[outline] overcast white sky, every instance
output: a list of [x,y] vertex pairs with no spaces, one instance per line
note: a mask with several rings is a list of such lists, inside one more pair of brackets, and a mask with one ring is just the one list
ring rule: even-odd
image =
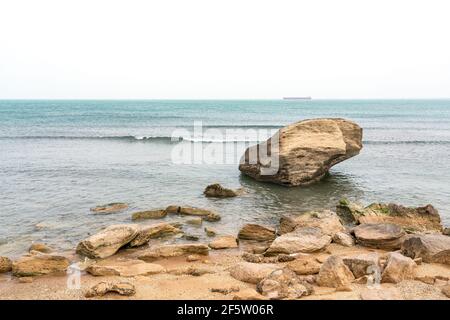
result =
[[310,96],[316,98],[450,98],[450,1],[381,0],[373,1],[351,0],[328,1],[201,0],[116,1],[108,0],[0,0],[0,98],[145,98],[152,99],[177,98],[280,98],[284,96]]

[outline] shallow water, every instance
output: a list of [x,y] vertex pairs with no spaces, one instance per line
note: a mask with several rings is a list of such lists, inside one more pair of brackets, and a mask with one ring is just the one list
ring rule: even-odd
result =
[[[43,241],[56,248],[65,249],[73,248],[79,240],[107,225],[130,221],[132,211],[163,207],[173,203],[216,209],[222,216],[222,222],[206,223],[224,232],[236,233],[240,225],[252,221],[275,224],[281,214],[321,208],[333,208],[341,197],[346,197],[368,204],[375,201],[394,202],[406,205],[424,205],[430,203],[437,207],[445,223],[450,225],[450,171],[450,101],[380,100],[245,101],[0,101],[0,254],[15,255],[22,253],[32,241]],[[364,128],[364,148],[359,155],[333,167],[329,176],[320,183],[305,188],[289,188],[257,182],[240,175],[237,164],[177,164],[172,161],[172,149],[181,145],[198,145],[187,140],[221,141],[216,135],[194,136],[177,143],[170,140],[175,129],[193,130],[194,121],[202,121],[204,129],[259,129],[268,131],[299,120],[316,117],[343,117],[356,121]],[[230,199],[209,199],[202,195],[205,185],[218,182],[230,187],[244,186],[249,192],[244,196]],[[88,208],[101,204],[118,201],[130,203],[130,210],[108,215],[94,215]],[[236,142],[204,143],[205,148],[213,146],[226,149],[231,145],[237,158],[250,143]],[[188,233],[204,236],[202,228],[188,227]],[[233,140],[244,141],[245,137],[238,137]],[[166,219],[180,220],[179,216]],[[35,228],[38,223],[44,228]]]

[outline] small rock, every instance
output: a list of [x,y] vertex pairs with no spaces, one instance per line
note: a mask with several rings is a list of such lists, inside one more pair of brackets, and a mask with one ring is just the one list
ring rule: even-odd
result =
[[236,286],[232,286],[234,287],[222,288],[211,288],[210,291],[213,292],[220,293],[226,295],[227,295],[231,293],[240,291],[240,288]]
[[296,258],[295,254],[279,254],[278,257],[278,262],[287,262],[294,261],[297,257]]
[[199,226],[202,225],[203,219],[201,218],[194,218],[192,219],[186,220],[187,225],[188,224],[195,225]]
[[304,228],[298,228],[294,231],[289,233],[284,234],[274,240],[269,248],[266,253],[268,255],[273,255],[281,253],[290,254],[299,252],[306,253],[310,253],[322,250],[331,243],[331,238],[329,235],[325,234],[318,228],[302,227]]
[[332,241],[337,244],[347,247],[349,247],[354,246],[355,242],[353,237],[349,234],[344,232],[338,232],[333,236]]
[[254,254],[246,252],[245,251],[242,255],[242,259],[245,261],[252,263],[259,263],[263,262],[264,256],[261,254]]
[[450,298],[450,285],[447,285],[441,288],[441,292],[447,297]]
[[25,256],[13,262],[12,269],[13,275],[18,277],[37,276],[51,274],[65,274],[66,271],[70,263],[68,259],[62,256],[42,254],[30,256]]
[[264,300],[265,298],[255,290],[250,288],[248,288],[241,290],[234,294],[233,300]]
[[196,254],[191,254],[186,257],[186,261],[191,262],[202,260],[204,257],[200,255]]
[[0,256],[0,273],[3,273],[8,272],[12,270],[12,262],[9,258]]
[[235,190],[230,189],[222,187],[220,184],[216,183],[217,184],[208,185],[203,192],[206,197],[216,197],[220,198],[231,197],[235,197],[240,195],[244,192],[242,188]]
[[34,278],[32,277],[19,277],[18,279],[19,283],[32,283],[34,280]]
[[213,228],[209,227],[205,227],[204,230],[206,234],[208,237],[212,237],[216,235],[217,235],[217,231]]
[[279,267],[273,264],[260,264],[245,262],[240,262],[230,268],[230,275],[234,278],[241,281],[256,284],[266,277],[275,270],[279,269]]
[[29,252],[33,251],[37,251],[43,253],[51,253],[52,251],[52,249],[44,244],[40,243],[34,243],[30,246],[29,251]]
[[317,278],[317,282],[319,286],[328,287],[333,287],[335,288],[349,285],[355,278],[353,274],[350,270],[344,263],[342,258],[338,256],[330,256],[321,267]]
[[174,213],[179,213],[180,209],[180,206],[173,205],[169,205],[171,206],[166,207],[165,211],[167,212],[165,213],[176,214]]
[[416,263],[412,259],[395,252],[391,252],[389,256],[386,266],[382,274],[381,282],[384,283],[388,282],[392,283],[396,283],[400,282],[404,280],[413,279],[415,278],[415,273]]
[[132,214],[132,219],[133,221],[137,220],[152,219],[157,219],[164,218],[167,214],[168,213],[164,210],[148,210],[146,211],[142,211],[136,212]]
[[444,228],[443,233],[443,235],[450,236],[450,228],[448,227],[446,228]]
[[94,286],[85,293],[85,297],[89,298],[99,296],[103,296],[108,293],[115,293],[126,296],[131,296],[135,294],[136,290],[133,284],[126,282],[113,283],[107,282],[101,282]]
[[100,214],[106,214],[113,213],[117,212],[122,211],[128,208],[128,205],[125,203],[109,203],[109,204],[98,206],[90,209],[92,212]]
[[285,269],[273,271],[270,275],[266,277],[257,284],[257,291],[264,296],[270,299],[278,300],[281,299],[297,299],[303,296],[307,296],[311,294],[313,290],[312,286],[300,280],[294,272],[290,270],[285,268]]
[[194,266],[188,266],[186,267],[179,267],[166,271],[170,274],[179,275],[184,275],[197,276],[195,277],[201,276],[205,274],[213,274],[216,272],[213,268],[209,268]]
[[166,258],[187,255],[193,254],[204,255],[208,255],[209,249],[207,245],[203,244],[193,244],[183,244],[161,245],[157,245],[145,250],[140,254],[138,255],[138,259],[150,262],[160,258]]
[[240,239],[247,240],[266,241],[270,241],[274,239],[275,239],[276,235],[275,229],[269,227],[263,226],[256,224],[245,224],[240,230],[238,234],[238,238]]
[[237,248],[238,244],[237,239],[233,236],[221,236],[209,243],[209,247],[216,250],[220,249]]
[[301,257],[296,259],[292,261],[287,264],[287,268],[288,268],[296,273],[296,274],[301,275],[310,275],[319,273],[321,267],[320,263],[317,262],[315,258],[310,256],[305,256],[307,257]]
[[182,215],[197,216],[203,218],[203,220],[210,222],[215,222],[220,220],[221,218],[219,214],[215,212],[210,210],[197,208],[193,207],[180,207],[178,213]]
[[200,237],[195,235],[184,234],[183,237],[185,239],[189,241],[199,241]]

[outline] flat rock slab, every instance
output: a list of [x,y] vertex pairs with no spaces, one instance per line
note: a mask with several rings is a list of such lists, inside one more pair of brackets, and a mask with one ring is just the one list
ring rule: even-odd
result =
[[430,234],[426,235],[417,235],[411,236],[403,242],[401,250],[402,254],[414,259],[418,258],[422,258],[422,262],[433,263],[440,263],[450,265],[450,237],[444,235],[436,234]]
[[241,239],[246,240],[265,241],[269,241],[274,240],[276,236],[276,232],[274,228],[264,226],[256,224],[245,224],[240,230],[238,234],[238,238]]
[[204,255],[209,255],[209,247],[205,244],[193,244],[180,244],[166,245],[154,246],[149,249],[145,250],[140,254],[138,255],[138,259],[146,261],[153,261],[157,259],[174,257],[193,254]]
[[162,266],[157,264],[144,262],[141,260],[128,260],[124,261],[120,261],[112,263],[110,262],[102,262],[96,263],[88,267],[86,271],[92,275],[97,276],[121,276],[125,277],[144,276],[161,273],[162,273],[166,270]]
[[236,279],[244,282],[256,284],[268,276],[274,271],[282,268],[274,264],[260,264],[245,262],[241,262],[229,268],[230,275]]
[[399,226],[394,224],[384,223],[377,223],[375,224],[363,224],[356,227],[353,230],[358,243],[363,246],[376,248],[388,250],[395,250],[400,248],[402,243],[402,237],[406,235],[403,229]]
[[174,227],[171,223],[159,223],[155,224],[143,226],[140,227],[137,236],[128,244],[132,247],[142,246],[147,243],[151,239],[160,238],[175,235],[183,232],[178,228]]
[[167,214],[167,213],[164,209],[160,209],[158,210],[152,210],[142,211],[136,212],[132,214],[132,220],[136,220],[155,219],[159,219],[164,218]]
[[108,293],[113,293],[125,296],[133,296],[136,292],[135,286],[133,284],[126,282],[110,283],[112,282],[100,282],[91,288],[85,293],[85,297],[90,298],[99,296],[103,296]]
[[165,211],[170,214],[178,214],[183,215],[194,216],[199,217],[206,221],[210,222],[214,222],[218,221],[222,218],[219,214],[212,210],[193,207],[183,206],[179,206],[171,205],[166,208]]
[[329,210],[324,210],[322,211],[312,211],[293,216],[285,216],[280,219],[280,233],[283,234],[288,233],[293,231],[297,228],[306,227],[316,227],[322,230],[322,232],[333,237],[337,232],[341,232],[345,230],[337,214]]
[[296,274],[301,275],[311,275],[319,273],[321,266],[321,265],[314,257],[310,256],[306,256],[304,257],[300,257],[294,260],[287,263],[287,268],[288,268],[296,273]]
[[12,267],[12,271],[14,276],[23,277],[38,276],[42,275],[57,274],[65,274],[66,271],[70,264],[69,260],[65,257],[56,255],[38,254],[35,255],[25,256],[13,262]]
[[305,253],[309,253],[316,252],[322,250],[328,246],[331,242],[331,238],[329,235],[325,234],[318,228],[311,228],[307,227],[305,228],[298,228],[293,232],[288,233],[276,238],[266,252],[267,255],[274,255],[282,253],[287,254],[297,253],[300,252]]
[[221,249],[236,248],[238,247],[238,243],[237,239],[233,236],[220,236],[215,239],[209,243],[209,247],[216,250]]

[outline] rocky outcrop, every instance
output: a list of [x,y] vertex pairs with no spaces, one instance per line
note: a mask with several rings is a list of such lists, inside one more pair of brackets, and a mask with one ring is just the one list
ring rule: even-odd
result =
[[208,185],[205,189],[203,194],[207,197],[215,197],[222,198],[231,197],[235,197],[240,195],[244,193],[242,188],[236,190],[225,188],[219,184],[217,182],[216,184]]
[[342,119],[314,119],[297,122],[281,129],[272,137],[266,141],[248,148],[240,160],[239,171],[259,181],[266,181],[288,186],[296,186],[307,185],[321,180],[332,166],[358,154],[362,147],[362,130],[356,123]]
[[12,262],[9,258],[0,256],[0,273],[3,273],[8,272],[12,270]]
[[310,256],[303,256],[305,257],[300,257],[294,260],[287,263],[287,267],[298,275],[311,275],[319,273],[321,266],[321,265],[314,257]]
[[444,235],[438,234],[428,234],[426,235],[415,235],[410,237],[403,242],[401,250],[402,254],[409,257],[414,259],[418,258],[422,258],[422,262],[433,263],[440,263],[450,265],[450,237]]
[[222,236],[218,237],[209,243],[209,247],[216,250],[221,249],[237,248],[238,247],[238,243],[237,239],[233,236]]
[[38,254],[34,254],[36,255],[25,256],[13,262],[12,267],[12,271],[14,276],[22,277],[37,276],[52,274],[65,274],[66,271],[70,263],[66,257],[56,255]]
[[113,293],[125,296],[133,296],[136,292],[135,286],[133,284],[126,282],[110,283],[112,282],[100,282],[88,290],[85,294],[85,298],[90,298],[99,296],[99,297],[103,296],[108,293]]
[[404,280],[411,280],[415,278],[415,271],[417,264],[410,258],[404,256],[396,252],[393,252],[389,254],[386,267],[385,267],[383,272],[381,282],[385,283],[387,282],[394,283],[398,283]]
[[139,232],[139,227],[136,225],[124,224],[122,225],[113,225],[108,227],[102,231],[89,237],[78,244],[76,251],[78,254],[86,256],[90,258],[106,258],[116,253],[121,248],[133,240]]
[[190,243],[186,244],[160,245],[151,247],[150,249],[145,250],[140,254],[138,255],[138,259],[151,262],[157,259],[188,255],[193,254],[204,255],[208,255],[209,251],[208,245],[203,244],[199,244]]
[[353,229],[354,234],[357,240],[357,243],[363,246],[381,249],[390,250],[396,250],[400,248],[404,239],[403,237],[407,234],[398,225],[386,223],[376,223],[374,224],[363,224],[358,226]]
[[221,218],[219,214],[211,210],[199,208],[183,206],[177,206],[171,205],[166,208],[165,211],[166,212],[170,214],[176,214],[199,217],[206,221],[211,222],[215,222],[220,220]]
[[280,233],[283,234],[288,233],[293,231],[297,228],[304,227],[316,227],[320,229],[323,233],[328,235],[333,236],[338,232],[341,232],[345,230],[338,217],[334,212],[327,210],[321,211],[312,211],[303,213],[299,215],[293,216],[283,216],[280,220]]
[[322,250],[330,244],[331,238],[329,235],[325,234],[319,228],[303,227],[301,228],[296,228],[294,232],[287,233],[275,239],[266,252],[267,255],[274,255],[282,253],[289,254],[301,252],[304,253],[310,253]]
[[109,204],[98,206],[91,208],[90,211],[91,211],[98,214],[108,214],[117,212],[122,211],[128,208],[128,205],[125,203],[109,203]]
[[427,205],[423,207],[405,207],[401,205],[393,204],[375,203],[365,207],[349,201],[343,198],[336,207],[336,212],[344,222],[356,224],[371,223],[388,223],[397,224],[410,233],[427,232],[442,232],[441,218],[437,210],[431,205]]
[[256,224],[245,224],[240,230],[238,234],[238,238],[240,239],[247,240],[266,241],[270,241],[274,240],[276,236],[276,232],[275,229],[269,227],[263,226]]
[[285,268],[280,270],[273,271],[270,275],[266,277],[257,284],[257,291],[264,296],[268,298],[273,300],[288,299],[297,299],[301,297],[310,295],[314,290],[311,285],[301,280],[294,272],[290,270]]
[[332,287],[336,288],[348,286],[354,280],[354,276],[350,269],[346,266],[341,257],[337,256],[330,256],[324,263],[321,267],[318,275],[316,280],[319,286],[328,287]]
[[128,244],[132,247],[142,246],[147,243],[151,239],[160,238],[177,234],[182,233],[181,230],[168,223],[157,223],[159,224],[154,224],[140,227],[137,236]]
[[355,242],[354,239],[351,234],[344,232],[337,232],[332,238],[332,242],[343,246],[348,247],[354,246]]
[[136,212],[132,214],[132,219],[133,221],[137,220],[152,219],[157,219],[164,218],[167,214],[168,213],[164,210],[148,210],[146,211],[142,211]]
[[380,269],[379,262],[379,255],[376,253],[364,253],[356,255],[353,256],[343,257],[343,261],[345,265],[347,265],[352,272],[356,279],[357,278],[372,274]]
[[260,264],[245,262],[241,262],[229,268],[230,275],[236,279],[244,282],[256,284],[271,274],[271,273],[280,268],[274,264]]
[[165,270],[161,265],[150,263],[143,262],[142,260],[125,260],[127,261],[109,262],[101,262],[95,263],[89,266],[86,271],[92,275],[97,276],[121,276],[125,277],[144,276],[156,274],[164,272]]
[[30,252],[35,251],[43,253],[51,253],[52,251],[52,249],[46,245],[41,243],[34,243],[30,246],[29,251]]

